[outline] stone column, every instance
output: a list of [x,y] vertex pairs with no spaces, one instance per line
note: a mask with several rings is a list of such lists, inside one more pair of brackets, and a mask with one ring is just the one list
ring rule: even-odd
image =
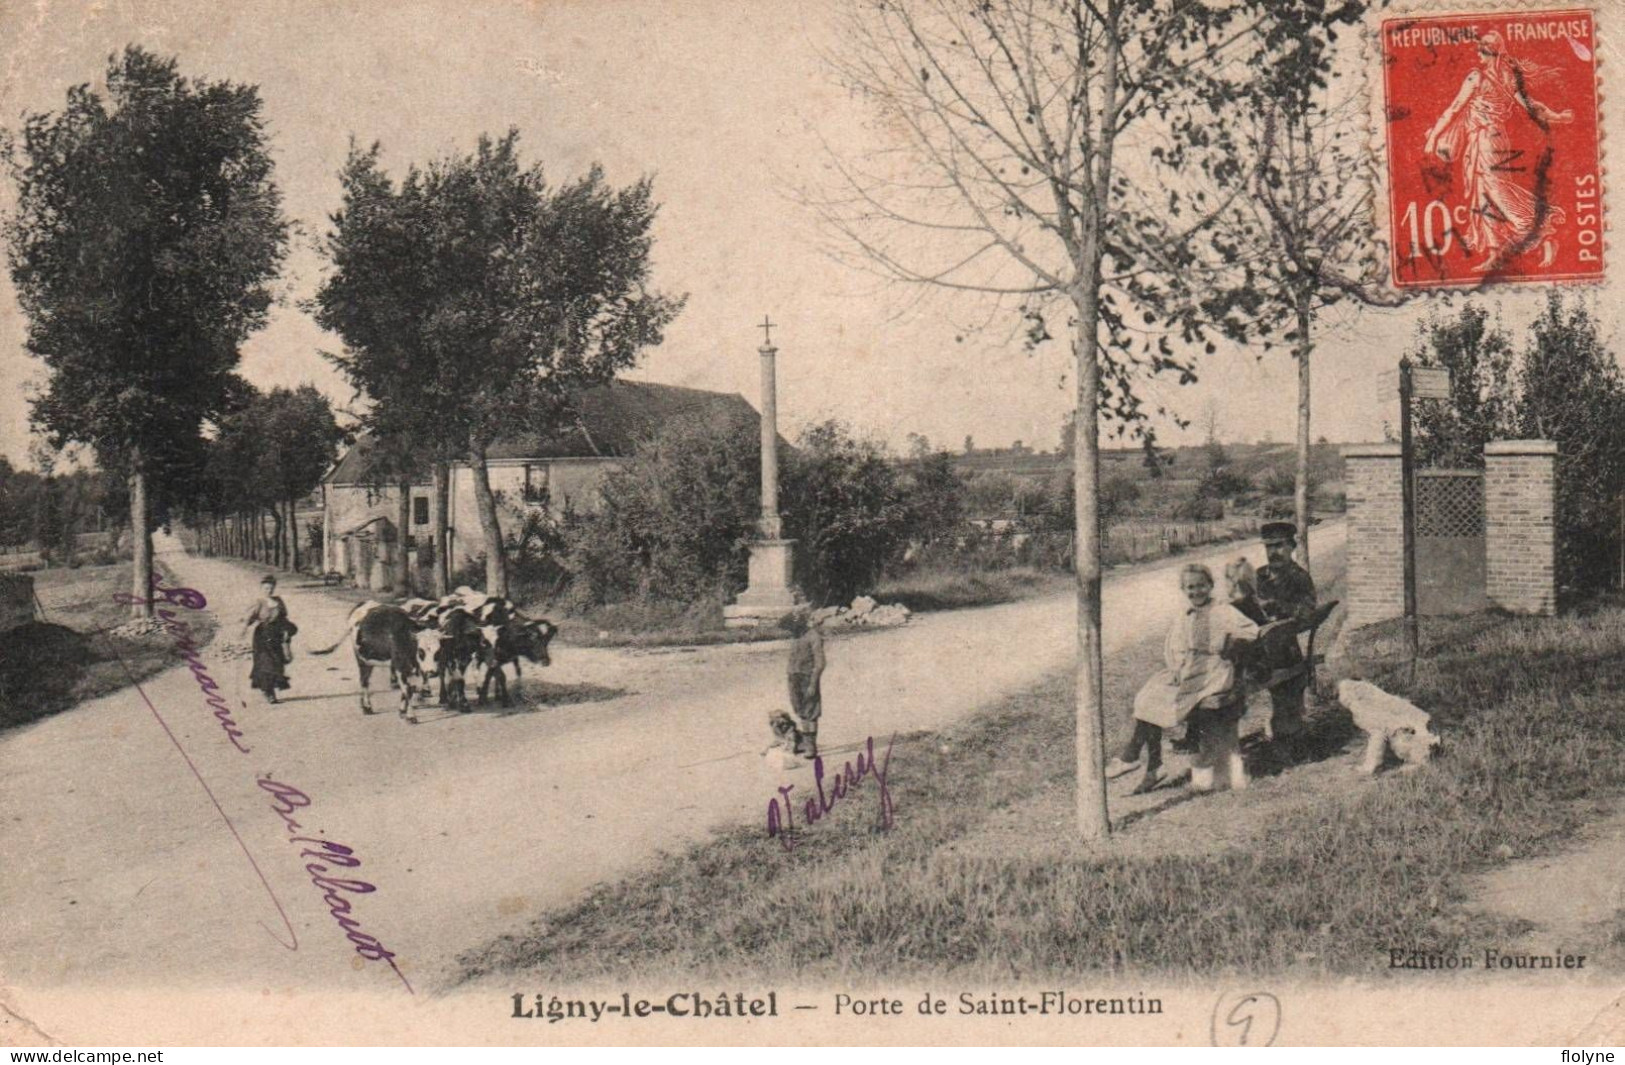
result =
[[761,433],[762,505],[758,539],[750,544],[749,585],[734,604],[724,607],[725,624],[729,627],[747,627],[774,623],[801,603],[793,588],[793,540],[784,539],[778,504],[778,488],[775,349],[769,342],[759,349],[761,360]]
[[1404,615],[1401,448],[1397,442],[1345,446],[1342,451],[1345,462],[1345,485],[1348,517],[1347,540],[1347,623],[1348,629]]
[[1555,536],[1555,503],[1557,444],[1549,440],[1492,441],[1485,447],[1485,491],[1487,596],[1491,603],[1514,613],[1550,615],[1556,611]]
[[778,504],[777,420],[776,411],[776,348],[768,344],[759,349],[761,372],[761,481],[762,504],[760,524],[761,537],[766,540],[778,540],[782,538],[782,524]]

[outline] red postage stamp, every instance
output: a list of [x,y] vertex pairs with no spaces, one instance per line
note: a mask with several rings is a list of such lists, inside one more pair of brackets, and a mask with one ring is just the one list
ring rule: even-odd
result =
[[1604,219],[1599,143],[1596,24],[1592,10],[1513,10],[1504,12],[1384,18],[1379,25],[1392,282],[1402,288],[1470,286],[1488,283],[1600,279],[1603,275]]

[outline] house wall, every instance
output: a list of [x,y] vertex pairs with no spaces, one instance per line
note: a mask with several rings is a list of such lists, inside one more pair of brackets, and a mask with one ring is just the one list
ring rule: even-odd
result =
[[[624,464],[623,458],[573,458],[545,460],[498,460],[487,465],[492,489],[508,502],[523,506],[527,474],[533,489],[546,488],[550,514],[557,518],[571,505],[579,512],[589,512],[597,506],[596,488],[605,473]],[[325,570],[343,571],[342,534],[378,516],[396,521],[399,489],[329,484],[327,490]],[[449,498],[452,567],[461,566],[484,552],[484,541],[475,500],[472,469],[461,465],[452,467]],[[432,515],[432,485],[425,484],[412,486],[412,521],[408,531],[414,538],[428,537]]]

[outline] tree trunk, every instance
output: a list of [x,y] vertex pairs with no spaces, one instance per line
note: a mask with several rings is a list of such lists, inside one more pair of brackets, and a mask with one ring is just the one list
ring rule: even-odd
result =
[[395,591],[398,596],[409,596],[413,592],[408,544],[411,516],[411,480],[402,480],[399,488],[400,494],[397,512],[398,524],[395,566]]
[[154,610],[152,602],[153,551],[149,523],[149,506],[144,461],[138,448],[131,457],[131,471],[129,478],[133,570],[131,616],[138,619],[152,617]]
[[289,543],[290,547],[291,569],[297,573],[300,569],[299,541],[300,537],[300,530],[297,519],[297,507],[296,500],[291,497],[286,501],[290,533]]
[[1111,833],[1106,793],[1102,646],[1101,631],[1101,540],[1099,524],[1099,451],[1098,442],[1099,370],[1096,351],[1098,323],[1098,254],[1086,253],[1087,262],[1072,296],[1078,318],[1074,340],[1078,402],[1074,418],[1075,566],[1077,584],[1076,743],[1076,812],[1080,834],[1085,840],[1104,839]]
[[285,568],[285,519],[278,505],[272,504],[269,509],[272,520],[272,528],[271,532],[272,540],[270,553],[272,564],[278,568]]
[[450,470],[447,463],[437,461],[433,466],[432,524],[431,531],[434,574],[433,582],[436,597],[443,597],[450,592],[450,569],[448,523]]
[[475,441],[470,448],[470,461],[476,504],[484,537],[486,552],[486,595],[505,597],[508,593],[506,561],[494,495],[490,487],[484,443]]
[[1294,497],[1294,517],[1299,543],[1298,553],[1301,563],[1307,572],[1310,567],[1309,525],[1310,519],[1309,479],[1311,438],[1311,360],[1313,345],[1311,333],[1312,319],[1308,294],[1302,294],[1297,301],[1298,366],[1297,446]]

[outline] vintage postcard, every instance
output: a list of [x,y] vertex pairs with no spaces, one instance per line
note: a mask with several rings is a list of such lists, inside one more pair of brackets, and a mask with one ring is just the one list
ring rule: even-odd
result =
[[1612,99],[1625,2],[954,0],[405,0],[55,0],[0,8],[0,867],[0,1042],[10,1047],[756,1045],[1565,1046],[1584,1063],[1625,1037],[1625,296],[1609,246],[1608,147],[1625,133]]

